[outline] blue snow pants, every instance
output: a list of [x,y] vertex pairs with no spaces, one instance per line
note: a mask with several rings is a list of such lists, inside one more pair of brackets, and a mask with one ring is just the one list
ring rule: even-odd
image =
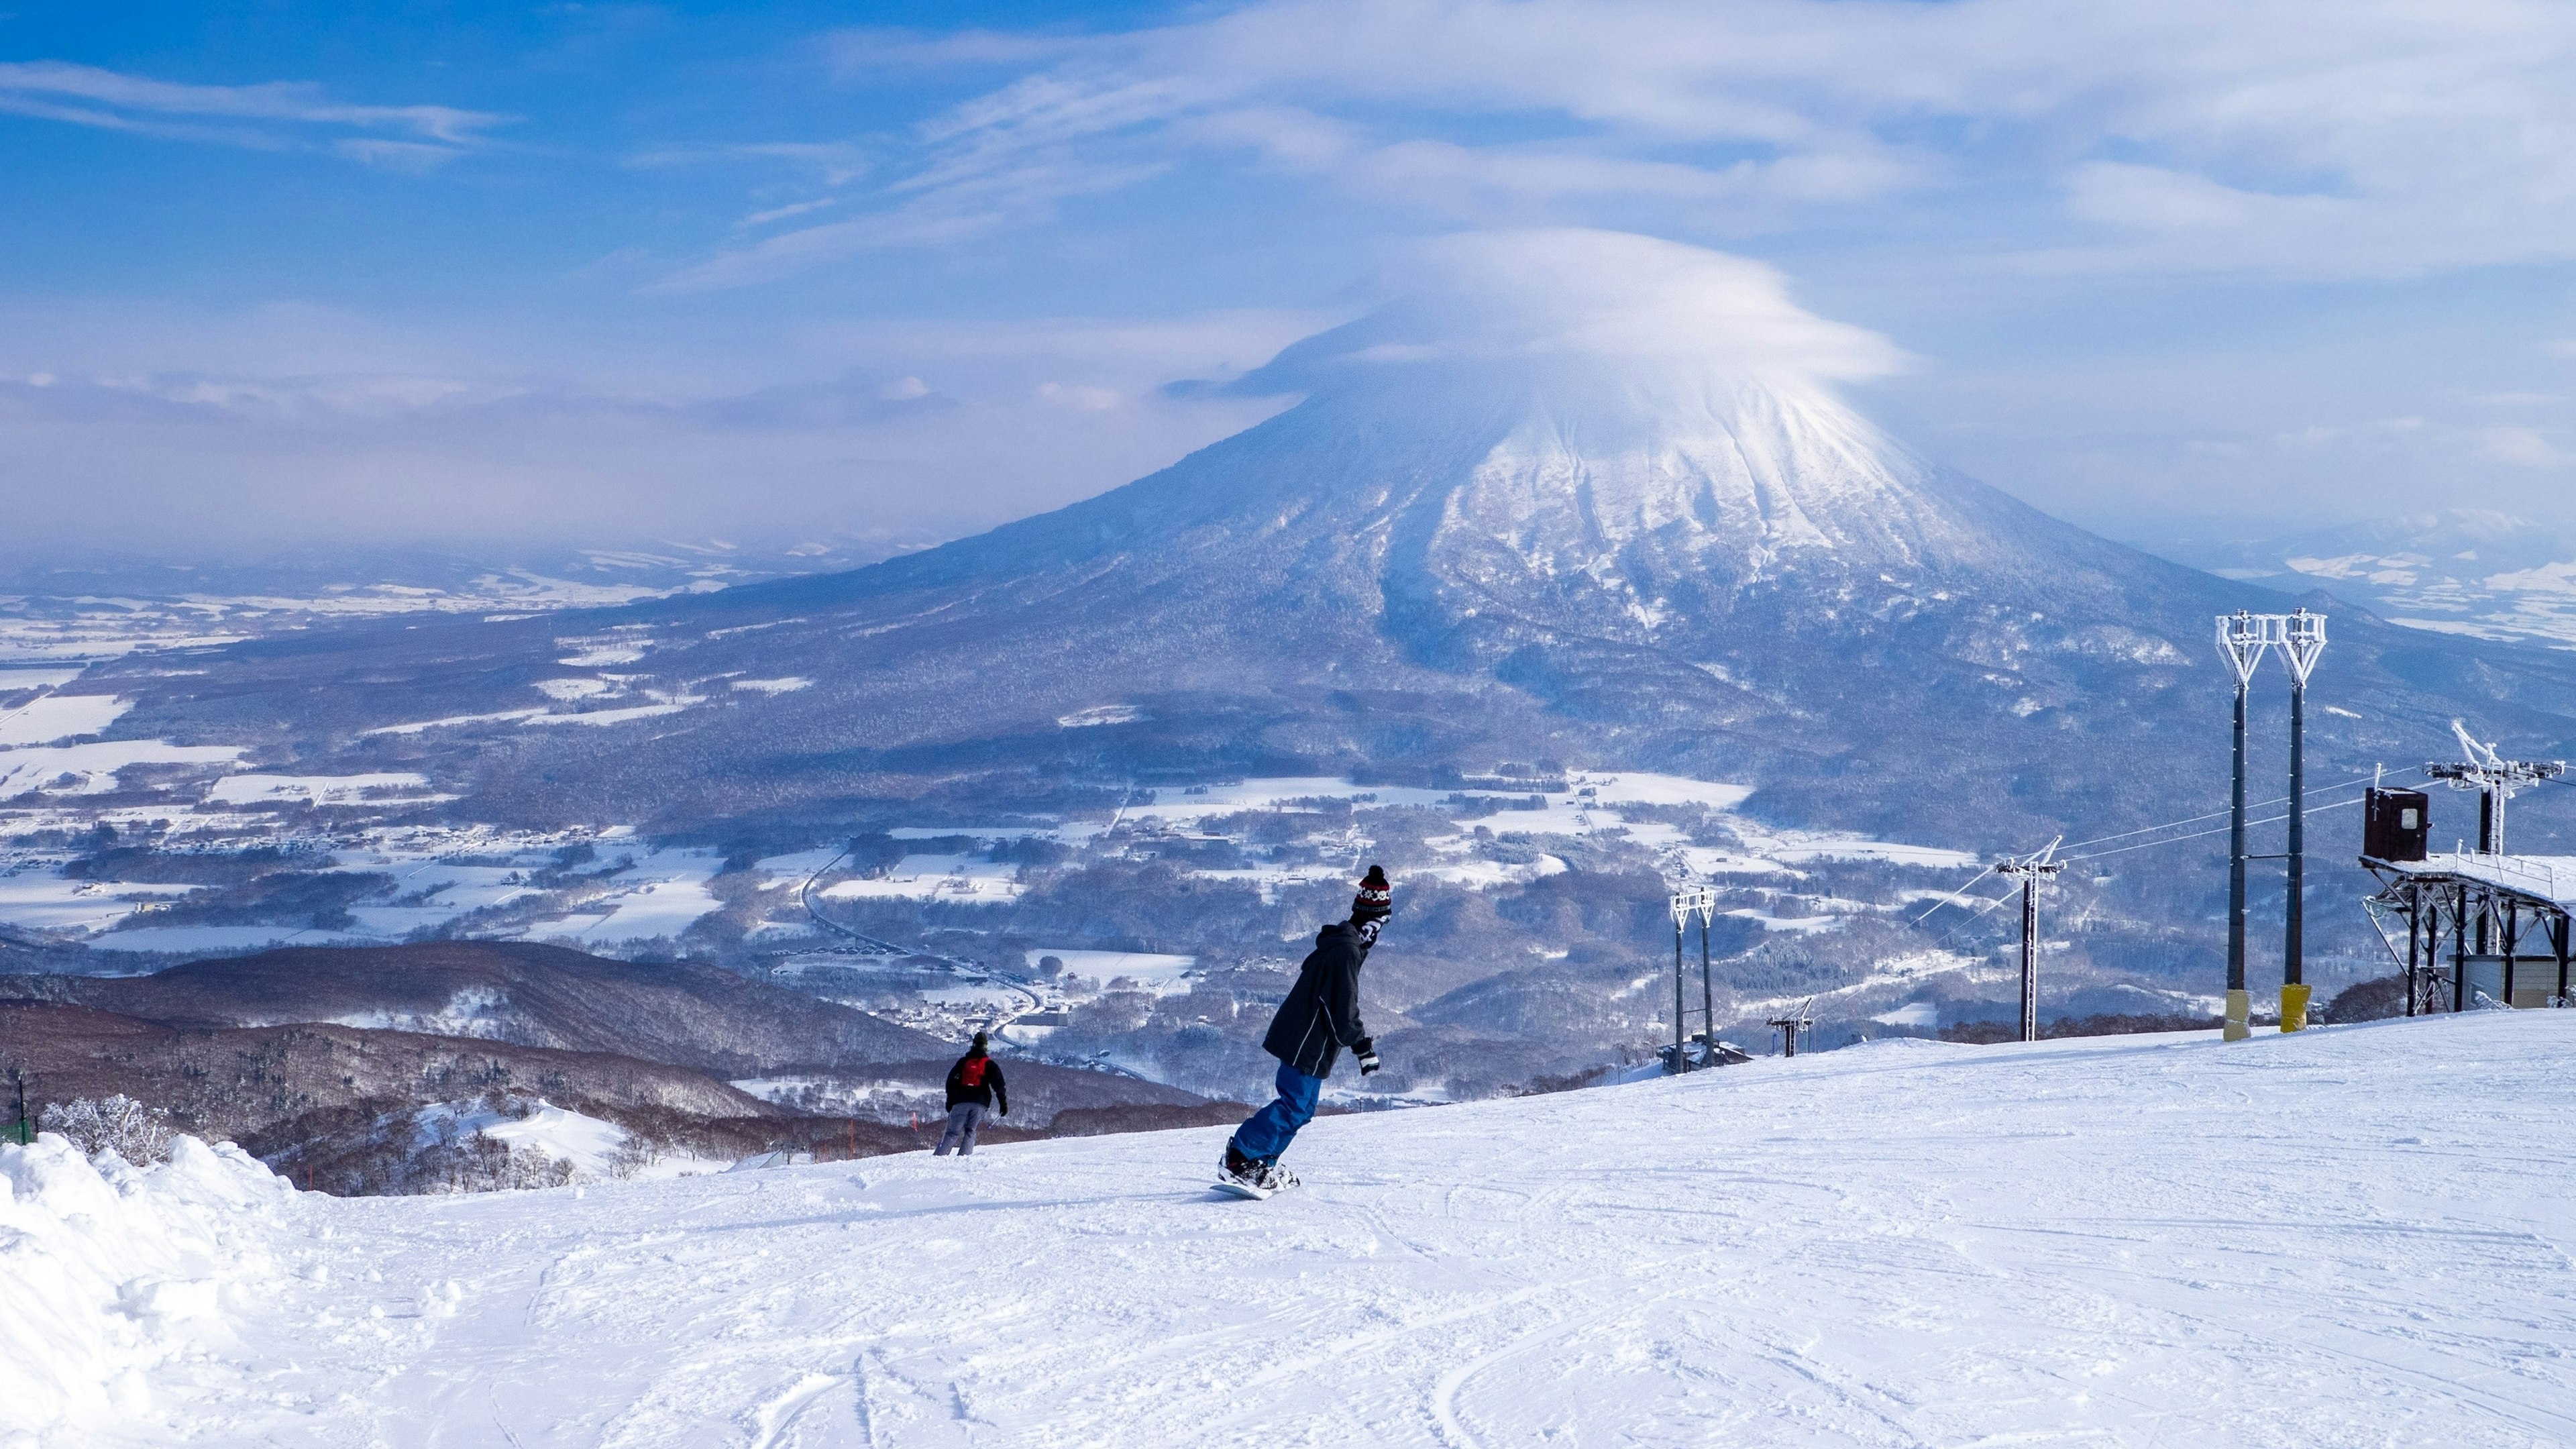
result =
[[1232,1138],[1234,1147],[1247,1157],[1267,1161],[1276,1159],[1290,1144],[1299,1130],[1314,1117],[1324,1078],[1310,1076],[1283,1061],[1274,1080],[1278,1097],[1242,1124]]

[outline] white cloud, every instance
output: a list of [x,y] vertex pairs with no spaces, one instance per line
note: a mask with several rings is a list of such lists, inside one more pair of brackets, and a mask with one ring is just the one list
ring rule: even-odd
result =
[[[1595,221],[1609,204],[1662,232],[1713,236],[1798,226],[1949,187],[1976,200],[1939,218],[1973,234],[1976,215],[2018,192],[2041,225],[2013,228],[2019,264],[2053,270],[2251,270],[2307,276],[2403,276],[2447,267],[2576,258],[2576,7],[2525,0],[2464,0],[2443,6],[2303,0],[2251,7],[2214,0],[1950,0],[1272,0],[1181,23],[1103,37],[855,32],[838,43],[874,64],[974,63],[1023,73],[924,125],[879,200],[1003,227],[1045,219],[1055,198],[1130,185],[1190,156],[1233,152],[1448,220]],[[863,248],[954,234],[900,223],[837,233],[834,247],[719,265],[700,282],[760,280]]]
[[2503,427],[2483,430],[2483,453],[2494,460],[2529,467],[2558,467],[2569,461],[2567,455],[2559,449],[2539,430],[2523,427]]
[[1014,169],[951,179],[938,183],[914,181],[902,187],[915,194],[902,204],[854,218],[779,233],[749,245],[732,247],[662,277],[642,289],[650,294],[679,294],[723,290],[771,281],[880,248],[948,245],[982,236],[1009,225],[1044,219],[1066,198],[1123,188],[1163,169],[1159,164],[1120,168],[1075,167],[1035,160]]
[[1903,352],[1875,332],[1820,317],[1792,301],[1784,275],[1768,264],[1656,238],[1586,229],[1564,228],[1465,234],[1426,243],[1394,271],[1392,281],[1405,295],[1377,329],[1351,329],[1364,357],[1565,355],[1703,365],[1821,383],[1858,381],[1888,375],[1904,364]]
[[359,105],[333,101],[316,85],[286,82],[233,86],[181,84],[55,61],[0,62],[0,110],[89,126],[278,148],[302,145],[313,132],[346,131],[393,134],[411,139],[336,138],[326,144],[337,153],[367,164],[417,170],[438,164],[483,141],[484,133],[514,119],[508,116],[439,105]]

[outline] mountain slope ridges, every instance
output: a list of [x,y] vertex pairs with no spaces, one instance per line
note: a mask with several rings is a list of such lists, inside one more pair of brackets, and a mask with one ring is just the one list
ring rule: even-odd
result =
[[387,947],[300,947],[182,965],[150,976],[64,979],[49,994],[109,1011],[183,1027],[203,1028],[325,1023],[485,1039],[564,1051],[615,1053],[733,1078],[802,1067],[870,1067],[938,1056],[951,1044],[855,1010],[700,964],[619,962],[560,947],[510,942],[447,941]]
[[286,1120],[363,1103],[426,1104],[506,1087],[564,1098],[718,1118],[783,1118],[793,1114],[695,1070],[605,1051],[567,1051],[500,1041],[348,1026],[326,1022],[250,1027],[181,1027],[62,1001],[0,1000],[0,1049],[31,1075],[31,1105],[124,1093],[171,1112],[180,1126],[213,1139],[253,1136]]

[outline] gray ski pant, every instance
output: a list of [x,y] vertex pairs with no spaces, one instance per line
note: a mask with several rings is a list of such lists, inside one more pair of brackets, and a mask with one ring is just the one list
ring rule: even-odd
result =
[[945,1130],[933,1155],[946,1156],[954,1148],[959,1156],[969,1155],[973,1152],[980,1123],[989,1109],[984,1103],[967,1102],[950,1109]]

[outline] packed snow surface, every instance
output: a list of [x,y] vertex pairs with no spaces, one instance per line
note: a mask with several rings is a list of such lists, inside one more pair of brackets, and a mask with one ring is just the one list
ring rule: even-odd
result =
[[[287,1270],[264,1295],[215,1295],[222,1324],[118,1408],[124,1427],[37,1442],[584,1446],[1305,1445],[2539,1445],[2576,1439],[2576,1139],[2564,1127],[2576,1014],[2495,1012],[2223,1043],[2203,1034],[1976,1048],[1906,1040],[1635,1085],[1315,1122],[1290,1157],[1308,1185],[1258,1205],[1207,1191],[1221,1130],[990,1146],[965,1161],[913,1155],[573,1191],[260,1205],[261,1243]],[[17,1346],[51,1382],[72,1382],[57,1352],[111,1368],[163,1350],[78,1347],[123,1333],[127,1247],[63,1217],[34,1220],[33,1249],[79,1267],[0,1289],[57,1325]]]

